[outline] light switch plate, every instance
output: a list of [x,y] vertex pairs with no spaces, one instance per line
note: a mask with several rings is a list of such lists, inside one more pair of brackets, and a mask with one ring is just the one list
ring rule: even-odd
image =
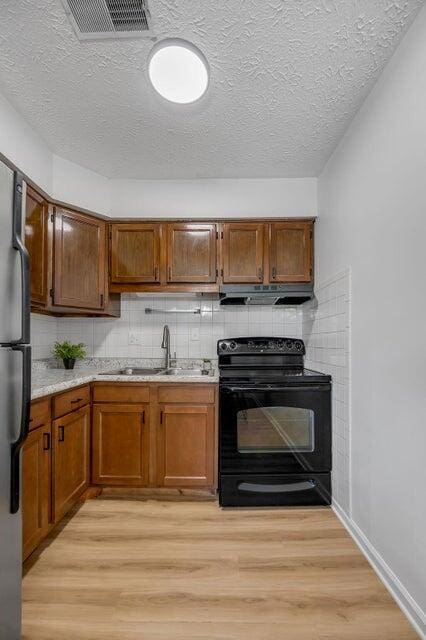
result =
[[200,337],[200,332],[198,327],[191,327],[190,330],[190,340],[193,341],[199,341]]
[[142,343],[142,333],[140,332],[129,332],[128,343],[128,344],[133,345],[141,345]]

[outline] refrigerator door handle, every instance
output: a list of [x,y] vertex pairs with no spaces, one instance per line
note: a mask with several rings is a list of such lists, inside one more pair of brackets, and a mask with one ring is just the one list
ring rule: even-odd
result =
[[22,405],[19,437],[11,444],[11,499],[10,510],[13,515],[19,511],[20,496],[20,452],[24,442],[28,435],[31,404],[31,347],[28,345],[17,344],[10,347],[14,351],[20,351],[22,354]]
[[14,344],[30,344],[30,301],[31,297],[30,286],[30,274],[29,255],[22,238],[22,206],[23,176],[16,172],[14,176],[13,218],[13,231],[12,244],[13,248],[19,252],[21,263],[21,286],[22,304],[21,339],[14,341]]

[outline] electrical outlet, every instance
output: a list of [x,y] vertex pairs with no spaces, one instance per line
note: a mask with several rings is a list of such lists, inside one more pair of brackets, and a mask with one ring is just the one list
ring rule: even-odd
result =
[[200,337],[200,332],[198,327],[191,327],[190,330],[190,340],[193,341],[199,341]]
[[142,343],[142,333],[140,332],[129,332],[128,343],[128,344],[133,345],[141,345]]

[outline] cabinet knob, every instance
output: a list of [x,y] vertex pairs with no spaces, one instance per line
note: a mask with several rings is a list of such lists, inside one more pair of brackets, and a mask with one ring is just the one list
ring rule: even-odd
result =
[[64,426],[60,425],[59,427],[58,425],[58,442],[64,442]]

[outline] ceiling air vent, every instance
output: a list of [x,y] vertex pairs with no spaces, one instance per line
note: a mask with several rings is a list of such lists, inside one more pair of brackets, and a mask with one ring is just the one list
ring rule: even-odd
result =
[[62,0],[67,15],[79,39],[84,40],[132,38],[148,36],[152,38],[151,23],[151,18],[146,0]]

